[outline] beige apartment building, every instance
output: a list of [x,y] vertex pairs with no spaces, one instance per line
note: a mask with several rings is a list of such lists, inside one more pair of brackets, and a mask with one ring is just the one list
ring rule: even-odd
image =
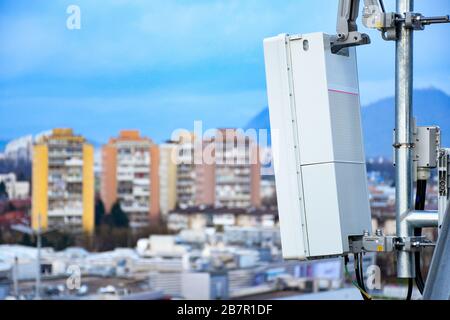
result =
[[204,156],[210,155],[211,159],[202,159],[202,161],[194,161],[194,157],[199,156],[195,154],[194,136],[185,137],[179,141],[178,152],[177,177],[177,204],[179,209],[185,209],[193,207],[210,206],[210,207],[236,209],[253,207],[257,208],[261,206],[260,195],[260,165],[258,159],[258,148],[256,143],[249,138],[239,134],[236,129],[220,129],[215,136],[203,139],[201,150]]
[[160,154],[159,179],[160,191],[160,210],[162,218],[165,219],[166,215],[171,211],[175,209],[176,205],[177,197],[177,187],[176,189],[177,181],[177,165],[175,159],[178,143],[171,141],[167,141],[159,146]]

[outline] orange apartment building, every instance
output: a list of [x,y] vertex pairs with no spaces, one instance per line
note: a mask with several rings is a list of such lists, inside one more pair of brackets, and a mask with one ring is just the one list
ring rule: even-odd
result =
[[110,139],[109,143],[102,147],[102,168],[101,197],[105,205],[106,212],[109,212],[116,201],[120,203],[122,210],[128,215],[131,228],[141,228],[153,223],[159,223],[160,219],[159,170],[159,148],[151,139],[141,136],[139,131],[135,130],[125,130],[120,132],[118,137]]

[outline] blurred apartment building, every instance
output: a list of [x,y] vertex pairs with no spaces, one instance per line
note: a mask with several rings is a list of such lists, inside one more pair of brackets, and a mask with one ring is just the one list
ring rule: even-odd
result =
[[168,141],[164,143],[159,145],[160,159],[159,174],[160,196],[160,211],[163,218],[172,210],[176,207],[177,196],[176,192],[177,178],[177,165],[174,159],[177,149],[178,144],[172,141]]
[[33,147],[33,154],[32,173],[33,177],[32,196],[32,225],[35,230],[39,225],[45,229],[66,229],[73,232],[78,232],[82,231],[90,233],[94,231],[94,183],[93,160],[93,146],[87,143],[85,138],[79,135],[75,135],[71,129],[54,129],[51,134],[40,137]]
[[207,145],[212,141],[208,140],[198,141],[193,133],[179,135],[177,154],[176,152],[177,170],[177,202],[178,208],[183,209],[202,206],[214,206],[214,200],[215,180],[214,173],[214,163],[205,161],[202,157],[203,152]]
[[106,211],[110,212],[115,202],[119,201],[121,208],[128,216],[131,228],[140,228],[148,226],[151,223],[158,223],[160,211],[159,202],[159,148],[151,139],[141,136],[139,131],[135,130],[125,130],[120,132],[118,138],[111,138],[108,144],[105,145],[102,150],[102,167],[101,196],[104,202]]
[[180,134],[178,142],[178,146],[176,154],[177,171],[177,184],[176,186],[177,202],[178,207],[183,208],[193,207],[199,204],[199,199],[197,199],[197,189],[200,185],[198,177],[197,167],[194,162],[195,134]]
[[9,199],[25,199],[29,198],[30,192],[30,183],[27,181],[18,181],[15,173],[9,173],[5,174],[0,174],[0,184],[2,181],[5,185],[7,194]]
[[261,203],[260,196],[260,165],[258,159],[258,148],[255,142],[241,134],[235,129],[219,129],[214,136],[198,141],[196,137],[192,134],[180,136],[180,140],[178,141],[176,190],[177,200],[177,207],[182,210],[194,207],[210,207],[236,209],[259,207]]
[[[184,132],[178,135],[177,141],[170,140],[160,145],[160,204],[161,214],[166,218],[168,213],[172,211],[177,207],[182,208],[188,208],[203,205],[213,205],[213,200],[214,186],[210,184],[206,186],[203,183],[205,179],[213,179],[213,166],[200,163],[194,164],[194,144],[195,139],[193,134]],[[205,190],[204,188],[210,188]]]
[[[261,207],[261,182],[260,163],[258,157],[258,146],[252,139],[236,129],[219,129],[213,135],[197,141],[193,134],[185,135],[178,140],[177,163],[177,177],[176,181],[177,207],[171,211],[166,220],[170,229],[177,230],[185,228],[195,228],[199,226],[226,225],[251,225],[260,223],[267,218]],[[270,212],[272,222],[274,217]]]
[[[121,208],[128,216],[131,228],[142,228],[154,223],[159,223],[161,216],[166,222],[169,213],[196,210],[222,210],[235,210],[240,212],[261,208],[262,189],[258,156],[259,151],[256,142],[236,129],[219,129],[214,136],[197,140],[193,133],[186,132],[179,135],[176,141],[168,141],[158,146],[149,138],[141,136],[138,130],[124,130],[102,147],[99,165],[100,194],[108,214],[116,202],[120,204]],[[93,216],[93,209],[86,211],[84,194],[88,191],[94,193],[94,183],[84,178],[93,175],[95,157],[92,146],[86,144],[84,138],[74,135],[70,129],[56,129],[51,132],[36,138],[37,143],[34,147],[33,178],[37,183],[33,188],[33,226],[37,227],[37,216],[40,211],[42,226],[47,226],[49,220],[54,221],[53,227],[65,226],[74,224],[78,217],[78,223],[86,231],[83,212],[87,212],[87,217]],[[84,172],[89,167],[89,175]]]
[[217,133],[213,140],[215,153],[215,207],[238,208],[260,207],[261,203],[260,196],[260,166],[258,154],[258,148],[255,142],[247,136],[234,129],[220,129]]

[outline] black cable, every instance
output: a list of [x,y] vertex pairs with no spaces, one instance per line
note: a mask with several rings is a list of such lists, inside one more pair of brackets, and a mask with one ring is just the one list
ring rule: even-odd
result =
[[[425,180],[418,180],[417,183],[416,189],[415,210],[424,210],[425,208],[426,193],[427,181]],[[416,273],[415,279],[416,285],[420,293],[423,294],[424,289],[425,285],[422,275],[421,268],[421,255],[420,250],[414,254],[415,264],[415,275]],[[423,231],[419,228],[414,228],[414,236],[421,236]]]
[[348,255],[345,255],[344,258],[344,263],[346,267],[349,261]]
[[[361,286],[353,280],[351,280],[352,284],[359,290],[364,300],[372,300],[372,298],[366,291],[362,290]],[[347,265],[349,261],[348,255],[345,255],[344,258],[344,266],[345,274],[350,280],[351,278],[351,276],[348,270]],[[358,265],[354,264],[356,268],[356,266]],[[355,274],[357,274],[356,272],[355,270]]]
[[359,268],[359,254],[354,254],[354,261],[355,273],[358,286],[360,286],[362,289],[360,273]]
[[425,201],[426,195],[427,181],[425,180],[418,180],[417,183],[416,190],[415,209],[418,210],[422,210],[422,212],[425,208]]
[[360,273],[361,285],[362,289],[367,292],[365,285],[364,277],[363,266],[363,253],[360,253],[359,260],[359,269]]
[[413,286],[413,278],[408,278],[408,290],[406,300],[411,300],[412,296]]
[[364,279],[361,279],[360,263],[359,254],[354,254],[354,261],[355,273],[357,281],[358,286],[360,287],[362,291],[360,291],[361,295],[362,296],[364,300],[372,300],[366,296],[363,292],[366,292],[364,285]]
[[[421,268],[421,256],[420,252],[415,252],[414,256],[415,262],[415,279],[416,285],[420,293],[423,294],[424,289],[425,285],[422,275]],[[421,236],[421,229],[419,228],[420,229],[415,229],[414,232],[415,236]]]

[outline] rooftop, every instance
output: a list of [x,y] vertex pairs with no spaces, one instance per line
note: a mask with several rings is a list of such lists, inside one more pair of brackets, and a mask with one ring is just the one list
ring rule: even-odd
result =
[[131,130],[121,130],[119,133],[118,137],[112,138],[110,138],[109,142],[110,144],[114,144],[118,142],[124,142],[128,141],[133,142],[147,142],[151,143],[153,142],[150,138],[141,136],[140,132],[139,130],[135,130],[129,129]]

